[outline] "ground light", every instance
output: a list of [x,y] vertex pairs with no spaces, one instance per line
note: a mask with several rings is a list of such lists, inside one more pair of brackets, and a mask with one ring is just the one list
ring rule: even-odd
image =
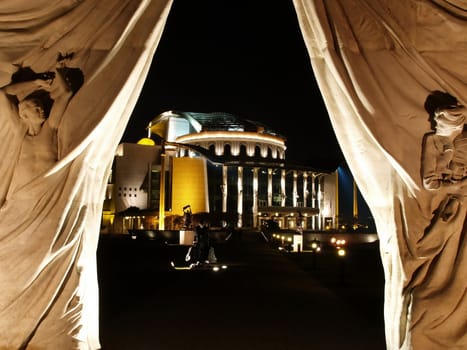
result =
[[344,248],[340,247],[338,247],[337,251],[337,255],[340,257],[344,257],[346,254],[346,250]]
[[321,242],[315,238],[315,239],[312,240],[311,245],[311,250],[313,253],[317,253],[321,251]]
[[221,269],[225,270],[226,268],[227,270],[227,265],[221,265],[223,266],[218,267],[220,266],[213,266],[212,269],[215,273],[216,272],[220,270]]
[[337,255],[340,257],[345,257],[346,255],[346,250],[344,247],[347,243],[345,239],[338,239],[334,237],[332,237],[330,241],[332,245],[334,245],[336,248]]
[[196,269],[207,270],[211,269],[212,271],[216,272],[227,269],[227,265],[215,265],[209,266],[209,264],[205,265],[191,264],[187,266],[177,266],[172,260],[171,262],[171,267],[175,269],[176,270],[194,270]]

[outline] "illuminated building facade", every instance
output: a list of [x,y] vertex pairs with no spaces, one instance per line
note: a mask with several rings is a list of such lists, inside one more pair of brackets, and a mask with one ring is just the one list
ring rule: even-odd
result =
[[[213,217],[222,218],[222,223],[238,227],[258,228],[270,219],[277,222],[280,228],[314,230],[337,229],[339,225],[337,171],[325,172],[308,167],[286,164],[286,138],[263,124],[225,113],[200,113],[168,111],[159,115],[148,124],[148,136],[136,144],[122,143],[117,150],[103,216],[103,230],[123,233],[130,229],[180,229],[180,219],[183,215],[183,207],[190,204],[193,214],[208,213]],[[214,226],[221,225],[217,222],[210,223]]]

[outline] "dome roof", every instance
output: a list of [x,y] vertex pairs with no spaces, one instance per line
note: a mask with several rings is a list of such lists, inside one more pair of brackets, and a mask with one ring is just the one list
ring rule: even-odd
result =
[[140,139],[137,143],[138,145],[142,145],[153,146],[155,145],[155,141],[149,138],[144,138]]
[[169,111],[161,114],[151,121],[148,127],[152,130],[150,131],[163,137],[163,133],[161,129],[166,125],[166,121],[171,117],[177,117],[186,119],[197,132],[206,131],[238,131],[255,132],[279,137],[285,140],[285,137],[264,124],[259,122],[239,117],[229,113],[221,112],[202,113],[200,112],[191,112]]

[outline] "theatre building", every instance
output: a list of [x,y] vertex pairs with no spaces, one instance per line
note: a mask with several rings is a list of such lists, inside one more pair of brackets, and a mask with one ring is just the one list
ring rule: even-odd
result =
[[102,233],[125,233],[132,229],[172,230],[181,228],[185,208],[190,208],[194,218],[198,215],[203,215],[209,219],[212,226],[231,225],[238,228],[258,228],[269,220],[275,221],[280,228],[314,230],[336,229],[339,224],[338,203],[339,199],[337,171],[325,172],[309,167],[287,164],[286,159],[286,138],[264,124],[225,113],[202,113],[167,111],[157,116],[147,127],[147,137],[141,139],[137,144],[123,143],[118,146],[108,186],[103,212]]

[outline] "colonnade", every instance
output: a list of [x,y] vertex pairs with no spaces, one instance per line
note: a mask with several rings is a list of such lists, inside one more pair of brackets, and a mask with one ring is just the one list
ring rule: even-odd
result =
[[[307,229],[318,230],[322,230],[324,226],[323,210],[323,176],[328,174],[319,173],[310,171],[304,171],[292,170],[292,193],[286,193],[287,169],[280,169],[280,208],[289,208],[291,213],[296,213],[306,209],[315,209],[316,213],[308,223],[304,223]],[[261,212],[274,212],[277,207],[273,205],[273,173],[275,169],[267,168],[267,207],[261,206],[259,202],[260,195],[259,176],[260,167],[252,167],[252,186],[253,190],[252,199],[252,204],[253,226],[258,228],[259,224],[258,219]],[[228,193],[228,165],[222,165],[222,212],[227,212],[227,206],[229,195],[237,196],[237,210],[238,218],[237,227],[242,227],[244,191],[244,166],[235,166],[237,169],[237,176],[236,193]],[[299,196],[298,179],[300,175],[302,178],[302,187],[301,189],[303,201],[298,201]],[[286,198],[292,195],[292,207],[286,207]],[[311,194],[311,201],[308,200]]]

